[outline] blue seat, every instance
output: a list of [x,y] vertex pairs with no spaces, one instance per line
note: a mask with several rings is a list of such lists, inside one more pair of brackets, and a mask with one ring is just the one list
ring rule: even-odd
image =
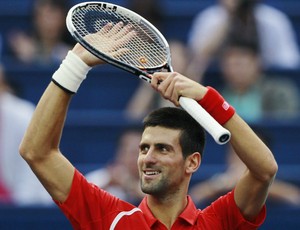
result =
[[[93,69],[88,75],[88,79],[83,82],[77,94],[73,99],[70,108],[73,109],[109,109],[116,110],[125,108],[127,102],[130,98],[141,80],[137,77],[124,71],[109,66]],[[7,78],[8,82],[14,87],[19,96],[36,104],[47,86],[50,83],[52,75],[57,68],[57,66],[46,67],[34,66],[17,66],[12,64],[6,66]]]

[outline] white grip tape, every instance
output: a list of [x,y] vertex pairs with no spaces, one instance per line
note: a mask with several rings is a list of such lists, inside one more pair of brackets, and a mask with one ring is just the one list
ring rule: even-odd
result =
[[200,105],[193,99],[184,97],[180,97],[179,102],[182,108],[186,111],[204,128],[213,138],[218,144],[223,144],[227,143],[230,139],[231,135],[229,131],[222,126]]
[[55,73],[53,74],[52,79],[58,84],[62,87],[70,91],[71,92],[76,93],[83,80],[85,79],[87,74],[91,68],[90,66],[89,66],[78,57],[73,51],[69,51],[67,55]]

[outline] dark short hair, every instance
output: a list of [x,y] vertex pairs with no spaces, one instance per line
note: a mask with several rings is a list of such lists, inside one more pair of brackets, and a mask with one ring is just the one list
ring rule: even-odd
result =
[[159,126],[170,129],[181,130],[180,139],[180,143],[182,150],[183,157],[185,158],[189,155],[195,152],[199,152],[202,156],[204,150],[206,137],[205,132],[202,126],[191,117],[187,112],[182,109],[177,108],[173,107],[163,107],[165,108],[160,108],[153,111],[147,116],[145,118],[143,121],[144,130],[148,127],[152,127]]

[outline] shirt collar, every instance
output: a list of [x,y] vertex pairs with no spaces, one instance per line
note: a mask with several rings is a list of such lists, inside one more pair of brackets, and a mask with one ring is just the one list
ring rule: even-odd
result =
[[[197,220],[197,214],[198,212],[196,207],[190,196],[187,196],[188,202],[187,206],[179,216],[177,219],[179,219],[179,218],[185,221],[191,225],[194,225]],[[149,226],[152,227],[155,223],[159,221],[157,218],[155,218],[147,204],[147,195],[142,201],[139,206],[139,207],[142,211]]]

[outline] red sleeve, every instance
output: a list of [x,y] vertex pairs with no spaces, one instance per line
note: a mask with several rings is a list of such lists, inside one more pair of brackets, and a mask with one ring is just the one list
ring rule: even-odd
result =
[[110,225],[112,220],[114,219],[117,214],[119,210],[130,210],[133,206],[115,197],[93,184],[88,182],[85,178],[79,171],[75,170],[74,176],[70,193],[67,199],[64,203],[55,202],[70,221],[74,229],[81,229],[85,226],[92,224],[96,226],[103,226]]
[[240,229],[247,230],[258,229],[258,227],[262,225],[266,217],[266,207],[264,206],[256,218],[255,221],[251,222],[245,219],[241,213],[235,202],[234,197],[234,191],[232,191],[213,202],[210,206],[203,210],[203,212],[211,212],[215,213],[215,215],[219,217],[219,218],[223,224],[223,228],[226,229]]

